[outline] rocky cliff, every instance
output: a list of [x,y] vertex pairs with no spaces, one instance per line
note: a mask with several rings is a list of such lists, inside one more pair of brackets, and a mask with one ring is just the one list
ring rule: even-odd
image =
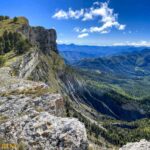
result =
[[88,145],[86,131],[84,125],[76,119],[70,118],[63,118],[58,116],[63,116],[64,108],[64,102],[62,96],[59,94],[54,94],[49,92],[49,86],[44,83],[40,82],[35,82],[11,76],[11,68],[0,68],[0,88],[1,86],[0,93],[0,139],[7,143],[11,143],[18,144],[23,143],[26,148],[31,150],[36,149],[61,149],[70,148],[74,150],[81,149],[86,150]]
[[25,17],[26,23],[21,26],[21,27],[17,29],[17,32],[21,32],[31,43],[33,46],[37,46],[37,48],[38,48],[44,52],[49,53],[51,52],[49,51],[56,51],[54,52],[58,53],[56,41],[57,37],[56,31],[53,29],[46,29],[42,27],[38,26],[40,27],[31,27],[29,24],[28,20]]
[[[88,150],[88,143],[87,136],[84,124],[80,122],[74,118],[65,118],[65,103],[60,91],[57,80],[60,73],[61,75],[64,65],[63,61],[58,54],[56,40],[56,31],[52,29],[48,30],[41,27],[30,27],[27,20],[25,18],[21,18],[22,23],[13,23],[8,20],[7,31],[22,33],[20,34],[32,44],[29,50],[24,52],[20,55],[18,55],[13,51],[8,52],[2,56],[6,59],[5,63],[1,66],[0,71],[0,144],[7,143],[13,143],[19,146],[19,150],[22,145],[24,149],[34,150],[41,149],[49,150],[52,149],[57,149]],[[15,28],[12,30],[11,26],[15,24]]]

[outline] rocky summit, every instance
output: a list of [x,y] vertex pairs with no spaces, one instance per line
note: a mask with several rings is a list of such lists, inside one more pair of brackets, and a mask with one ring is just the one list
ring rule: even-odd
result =
[[16,143],[20,141],[24,144],[26,148],[31,150],[36,149],[43,149],[47,150],[52,149],[67,149],[67,148],[75,150],[83,149],[87,149],[87,142],[86,133],[84,125],[80,123],[77,119],[72,119],[56,117],[47,112],[36,112],[36,111],[28,115],[24,115],[15,119],[8,121],[0,126],[0,134],[12,143]]
[[[42,27],[31,27],[26,18],[20,16],[15,23],[10,19],[0,22],[1,27],[5,24],[5,30],[1,30],[2,41],[1,42],[2,46],[5,42],[4,37],[13,43],[8,51],[1,49],[0,62],[0,144],[8,143],[12,144],[16,144],[18,149],[39,150],[56,150],[60,149],[83,150],[88,150],[88,143],[85,125],[73,117],[67,118],[65,114],[65,102],[57,84],[57,73],[61,73],[61,69],[64,65],[63,61],[58,54],[56,40],[57,37],[55,29],[45,29]],[[15,40],[21,44],[16,47]],[[18,48],[22,50],[21,53],[16,52]]]
[[70,148],[75,150],[78,149],[87,149],[88,144],[87,139],[86,131],[84,125],[76,119],[71,118],[67,118],[57,117],[55,116],[62,116],[64,109],[64,104],[62,96],[59,94],[53,94],[48,92],[48,87],[45,83],[35,82],[14,77],[11,76],[11,68],[0,68],[0,87],[1,85],[0,94],[0,139],[2,139],[6,142],[18,144],[21,142],[25,145],[24,146],[31,150],[34,149],[43,149],[47,150],[51,148],[52,149],[61,149]]

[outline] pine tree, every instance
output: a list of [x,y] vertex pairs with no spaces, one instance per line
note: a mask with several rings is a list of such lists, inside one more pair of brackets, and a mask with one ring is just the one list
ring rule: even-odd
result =
[[0,21],[1,21],[9,19],[9,17],[7,16],[0,16]]
[[12,32],[9,32],[8,34],[8,38],[10,42],[10,48],[13,49],[15,45],[14,44],[14,36]]
[[4,54],[11,51],[12,50],[14,50],[17,54],[21,54],[28,50],[30,47],[31,46],[28,40],[23,38],[24,37],[20,36],[22,35],[16,32],[13,33],[11,32],[6,31],[4,32],[2,37],[0,37],[0,54]]
[[18,18],[16,17],[14,17],[13,20],[14,23],[18,21]]
[[4,41],[3,37],[0,37],[0,55],[4,53],[4,49],[5,45],[4,46]]

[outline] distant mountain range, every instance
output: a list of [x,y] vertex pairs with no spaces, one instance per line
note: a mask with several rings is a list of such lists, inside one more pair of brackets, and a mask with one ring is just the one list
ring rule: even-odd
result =
[[78,62],[75,64],[74,65],[79,67],[81,68],[85,68],[93,70],[98,70],[101,72],[112,74],[119,75],[123,77],[132,77],[145,76],[150,75],[150,49],[144,49],[144,50],[136,52],[126,53],[115,56],[109,56],[101,58],[87,59],[82,60]]
[[82,59],[89,58],[95,58],[107,56],[111,56],[116,55],[127,52],[139,51],[144,49],[144,47],[140,47],[126,46],[94,46],[78,45],[71,44],[69,45],[64,44],[60,44],[59,43],[58,48],[62,57],[69,63],[74,63]]
[[[78,62],[74,64],[74,67],[84,70],[86,74],[90,75],[90,79],[94,78],[95,81],[100,82],[104,82],[105,84],[106,85],[111,84],[120,88],[131,97],[140,98],[149,97],[150,95],[150,81],[150,49],[144,49],[144,50],[137,52],[126,53],[116,56],[109,56],[101,58],[89,59],[85,59]],[[107,86],[110,88],[112,87]]]
[[[72,91],[68,93],[74,93],[73,100],[75,96],[76,98],[74,99],[83,101],[88,104],[101,113],[109,115],[120,119],[127,120],[133,120],[142,117],[142,115],[136,110],[138,108],[141,112],[140,106],[144,110],[149,117],[150,111],[149,112],[150,83],[150,49],[143,47],[133,47],[125,46],[113,47],[115,46],[109,47],[83,46],[71,45],[58,45],[61,54],[75,71],[69,75],[66,80],[69,83],[64,83],[69,86],[66,88]],[[126,108],[128,111],[130,104],[132,107],[132,104],[136,104],[139,106],[134,108],[136,109],[128,112],[126,112]],[[121,111],[119,106],[125,104],[123,103],[128,103],[127,107],[122,107]],[[102,102],[105,106],[101,107]],[[115,102],[120,104],[113,104]],[[74,80],[72,77],[69,76],[74,76]],[[80,87],[82,84],[82,88]],[[137,115],[135,112],[137,111]]]

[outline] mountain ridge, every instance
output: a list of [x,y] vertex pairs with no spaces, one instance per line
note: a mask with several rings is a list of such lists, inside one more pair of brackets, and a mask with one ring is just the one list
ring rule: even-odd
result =
[[[2,60],[0,72],[3,75],[1,81],[5,81],[6,85],[7,86],[1,85],[5,90],[3,94],[1,91],[0,99],[2,103],[0,103],[0,111],[4,113],[0,118],[0,132],[4,134],[5,126],[10,130],[6,130],[6,138],[13,137],[8,139],[20,144],[20,139],[14,138],[15,134],[20,135],[21,128],[23,130],[22,135],[24,139],[22,142],[31,149],[33,148],[44,148],[44,144],[39,145],[39,139],[42,138],[43,144],[47,142],[50,147],[52,143],[53,148],[71,148],[74,150],[80,149],[87,150],[90,142],[92,145],[96,145],[97,149],[111,149],[119,147],[131,141],[137,141],[141,138],[149,139],[149,136],[144,132],[149,132],[148,122],[145,116],[145,112],[139,106],[138,102],[133,101],[128,96],[124,94],[111,84],[113,91],[105,90],[110,84],[101,83],[96,82],[101,80],[100,72],[95,73],[87,72],[81,69],[77,69],[64,63],[64,59],[59,54],[56,41],[56,31],[45,29],[42,27],[30,27],[28,23],[21,23],[23,18],[19,19],[11,19],[0,23],[2,25],[8,30],[8,33],[13,32],[19,33],[19,43],[25,43],[16,47],[12,41],[15,40],[9,36],[8,41],[11,43],[9,51],[0,55],[0,60]],[[11,110],[5,106],[10,106],[16,108],[12,114],[16,111],[17,117],[12,120],[6,114],[11,114]],[[29,127],[35,121],[35,132],[32,132]],[[121,127],[133,127],[133,130],[120,128]],[[25,129],[29,129],[31,134],[26,136],[23,135],[28,133]],[[16,131],[16,126],[11,126],[11,124],[16,124],[20,127]],[[33,142],[28,144],[29,140],[25,137],[31,138]],[[21,49],[21,53],[17,53],[19,49]],[[11,86],[12,91],[7,90]],[[114,125],[119,123],[120,127],[116,126]],[[4,33],[5,30],[1,29],[0,30]],[[26,38],[29,42],[25,42]],[[29,44],[27,48],[25,44]],[[117,108],[118,112],[113,108]],[[144,120],[136,120],[142,118]],[[23,128],[22,124],[26,124]],[[56,135],[57,131],[61,131]],[[41,124],[42,119],[44,123]],[[105,78],[107,81],[109,78]],[[95,109],[96,107],[101,109]],[[63,126],[59,126],[60,123]],[[52,127],[55,130],[51,130]]]
[[63,44],[58,44],[58,47],[60,51],[61,56],[65,59],[70,63],[72,64],[77,62],[78,61],[82,59],[89,58],[95,58],[108,56],[119,55],[122,53],[129,52],[138,51],[142,50],[147,47],[142,47],[126,46],[93,46],[83,45],[67,44],[69,45]]
[[[80,122],[74,118],[67,118],[65,110],[65,101],[60,92],[60,89],[58,85],[58,75],[61,74],[64,64],[63,59],[59,56],[56,45],[56,31],[52,29],[51,30],[47,30],[41,27],[34,28],[30,27],[28,23],[25,24],[21,22],[23,18],[18,18],[14,20],[10,19],[0,22],[0,25],[6,25],[5,29],[8,31],[3,31],[2,38],[8,37],[7,39],[11,44],[8,46],[12,47],[7,51],[2,52],[0,60],[2,60],[0,70],[1,77],[0,78],[0,85],[1,89],[0,94],[0,113],[1,111],[0,120],[0,144],[7,143],[14,143],[18,149],[55,149],[64,149],[68,148],[77,149],[88,149],[88,143],[86,131],[84,124]],[[30,47],[24,49],[24,43],[23,46],[21,41],[28,40]],[[16,35],[20,37],[16,39],[16,44],[14,44],[14,40]],[[1,43],[5,42],[5,40],[2,40]],[[19,42],[19,46],[15,45]],[[12,26],[15,26],[12,31]],[[19,49],[22,49],[21,54]],[[9,25],[5,24],[9,23]]]

